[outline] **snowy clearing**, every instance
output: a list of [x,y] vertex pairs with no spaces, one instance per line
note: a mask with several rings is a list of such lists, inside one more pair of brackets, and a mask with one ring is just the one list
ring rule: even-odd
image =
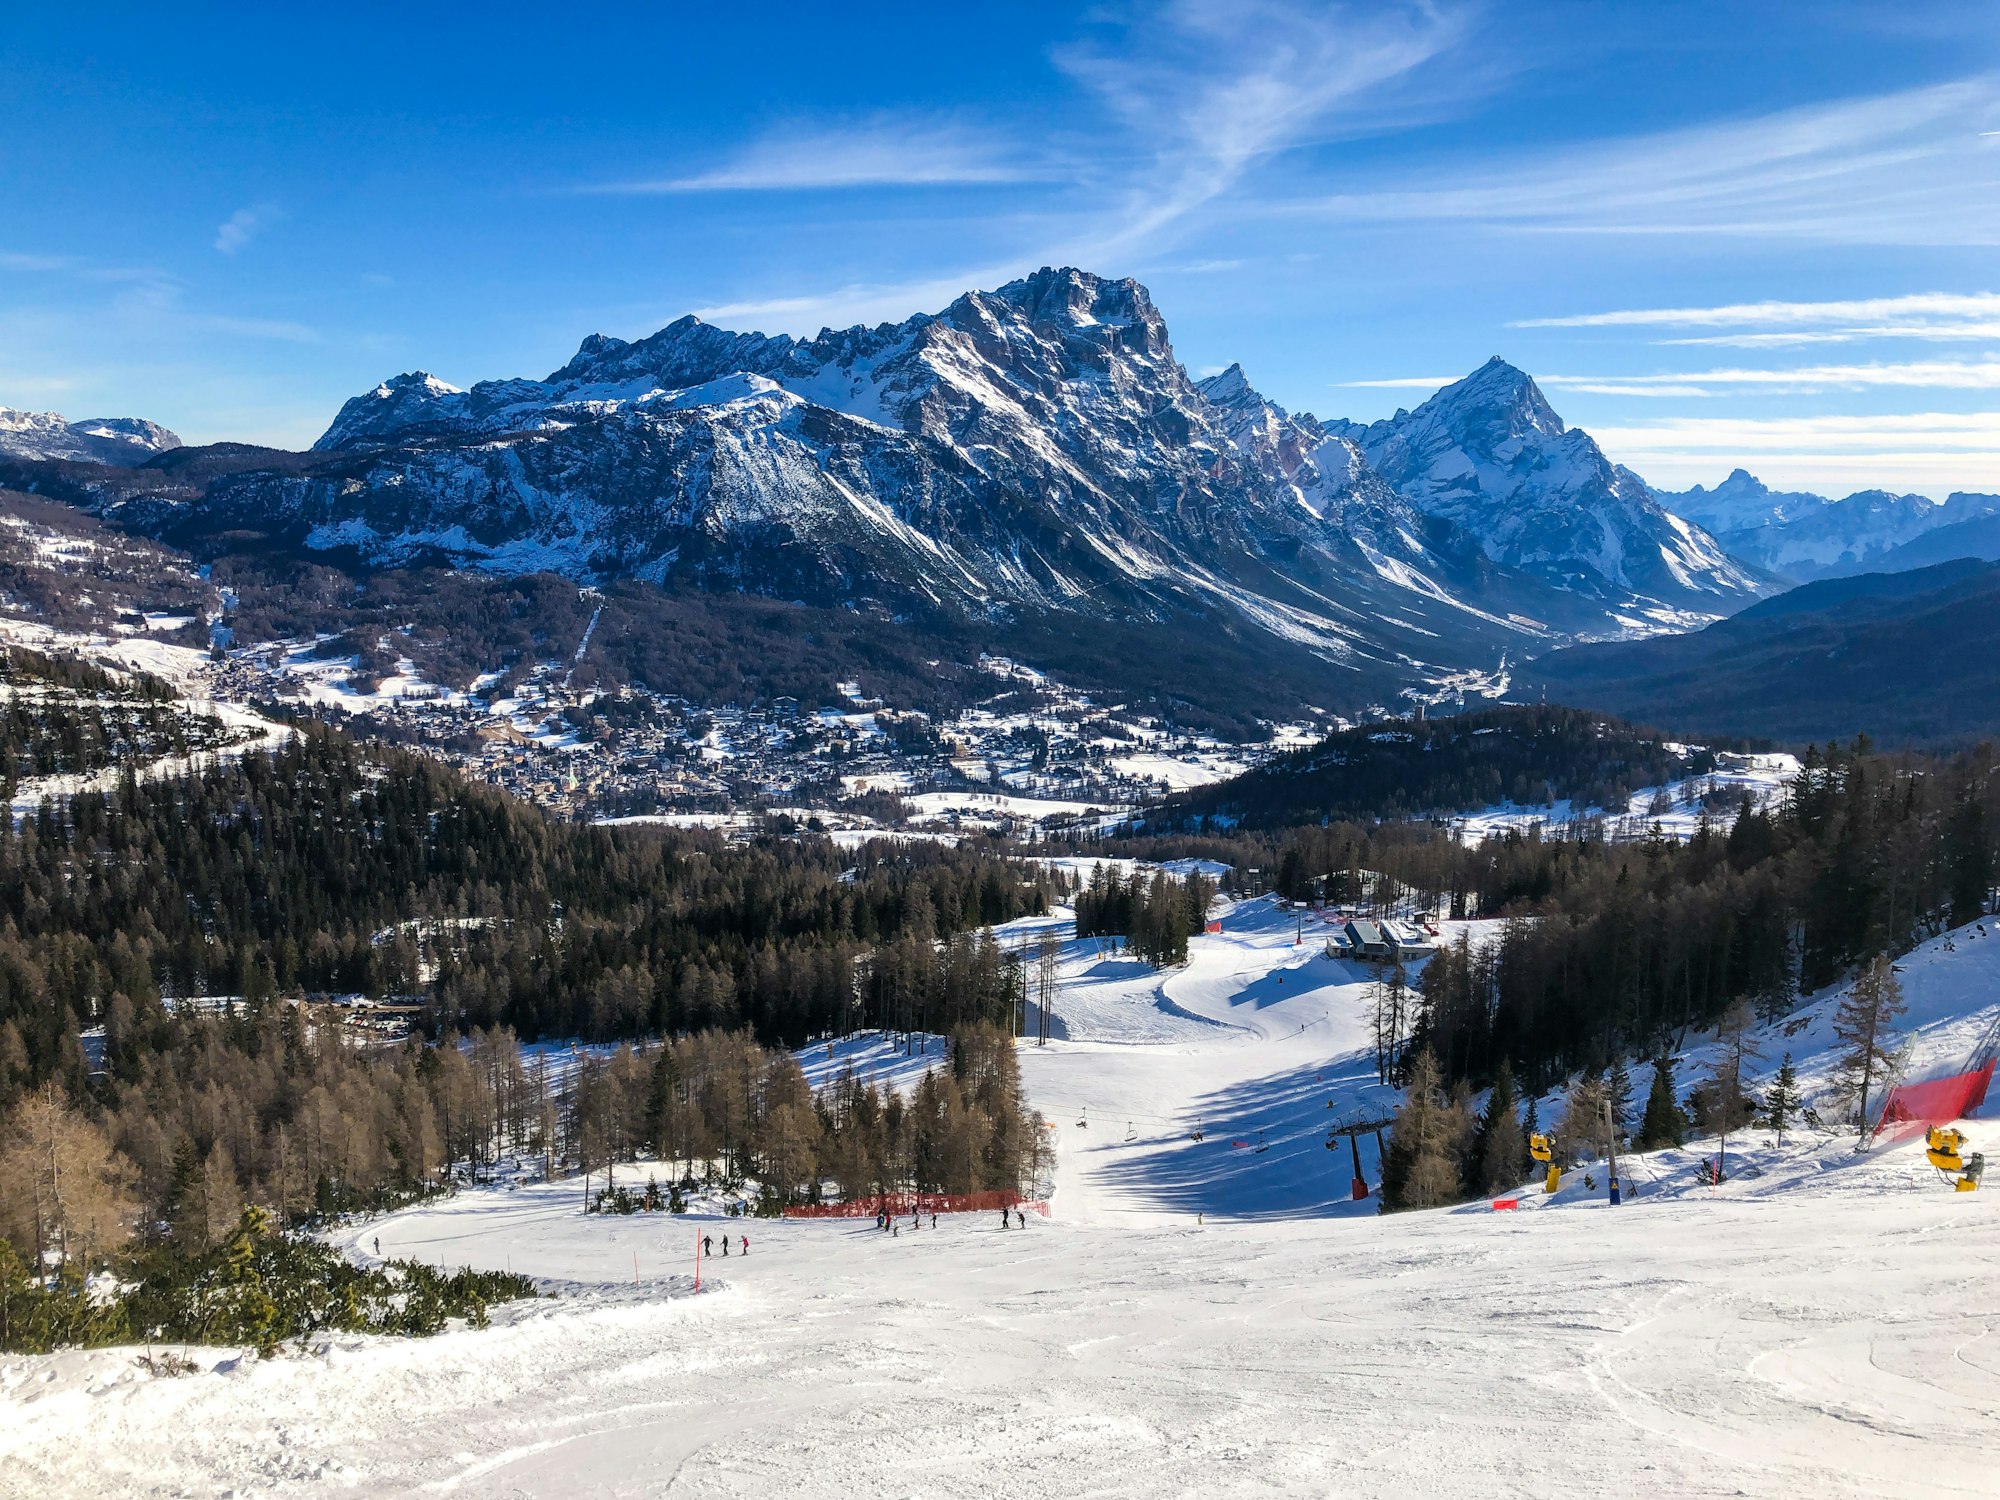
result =
[[[1665,838],[1688,841],[1704,822],[1728,828],[1744,795],[1760,808],[1773,805],[1802,768],[1797,758],[1789,753],[1724,754],[1715,772],[1636,791],[1622,810],[1573,805],[1568,799],[1530,807],[1506,802],[1468,814],[1454,822],[1460,838],[1468,844],[1512,831],[1540,830],[1545,837],[1559,837],[1573,825],[1586,822],[1602,823],[1604,835],[1618,840],[1649,837],[1656,828]],[[1704,798],[1716,805],[1703,807]]]

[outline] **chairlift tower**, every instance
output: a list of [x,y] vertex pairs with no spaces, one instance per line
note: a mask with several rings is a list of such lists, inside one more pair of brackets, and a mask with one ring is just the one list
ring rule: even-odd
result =
[[1352,1170],[1352,1201],[1364,1201],[1371,1193],[1364,1175],[1358,1152],[1358,1137],[1365,1132],[1375,1137],[1378,1150],[1378,1165],[1386,1159],[1386,1149],[1381,1132],[1393,1125],[1393,1116],[1362,1116],[1334,1126],[1329,1132],[1325,1145],[1330,1150],[1336,1149],[1336,1141],[1346,1137],[1350,1147]]

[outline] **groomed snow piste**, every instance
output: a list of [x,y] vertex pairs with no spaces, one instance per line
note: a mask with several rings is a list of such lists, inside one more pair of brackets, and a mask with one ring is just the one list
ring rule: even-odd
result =
[[[692,1215],[585,1218],[574,1183],[472,1192],[349,1230],[353,1250],[533,1272],[559,1296],[499,1310],[494,1328],[414,1341],[337,1337],[272,1360],[198,1350],[198,1375],[151,1379],[117,1350],[0,1363],[0,1492],[42,1495],[910,1495],[1990,1495],[2000,1491],[2000,1233],[1991,1192],[1952,1194],[1910,1145],[1856,1157],[1848,1140],[1808,1132],[1781,1149],[1757,1131],[1731,1142],[1738,1173],[1718,1190],[1696,1185],[1693,1166],[1713,1143],[1632,1161],[1637,1198],[1614,1210],[1573,1178],[1557,1199],[1379,1218],[1345,1201],[1347,1159],[1320,1144],[1326,1119],[1381,1096],[1362,1046],[1364,974],[1294,943],[1298,917],[1251,903],[1164,978],[1070,941],[1057,1013],[1067,1038],[1022,1052],[1029,1090],[1059,1128],[1054,1216],[1003,1232],[984,1214],[885,1236],[863,1221],[779,1223]],[[1929,944],[1902,964],[1920,1050],[1946,1055],[2000,1014],[2000,931]],[[725,1231],[751,1240],[692,1292],[694,1238]],[[1767,1049],[1792,1048],[1809,1085],[1821,1067],[1820,1010]],[[880,1043],[855,1043],[860,1070],[915,1076]],[[1975,1147],[2000,1149],[2000,1122],[1973,1123]]]

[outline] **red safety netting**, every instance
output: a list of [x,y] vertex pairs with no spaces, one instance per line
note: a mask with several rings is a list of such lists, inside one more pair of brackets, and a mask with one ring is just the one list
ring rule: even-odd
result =
[[939,1213],[984,1212],[1018,1208],[1049,1215],[1046,1202],[1024,1200],[1020,1194],[1012,1190],[990,1190],[964,1194],[906,1193],[870,1196],[835,1204],[803,1205],[784,1209],[784,1218],[872,1218],[885,1211],[893,1216]]
[[1996,1064],[1991,1059],[1979,1068],[1943,1077],[1899,1085],[1889,1094],[1875,1131],[1878,1138],[1885,1134],[1892,1140],[1900,1140],[1931,1126],[1964,1118],[1983,1106]]

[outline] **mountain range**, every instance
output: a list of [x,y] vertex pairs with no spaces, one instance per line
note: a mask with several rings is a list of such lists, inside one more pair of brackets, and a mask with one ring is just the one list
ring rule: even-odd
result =
[[728,331],[687,316],[636,342],[594,333],[548,377],[486,380],[463,391],[421,370],[396,376],[347,401],[309,453],[222,444],[190,449],[153,423],[0,416],[0,483],[71,502],[207,561],[231,551],[319,560],[355,572],[433,566],[503,577],[554,574],[584,586],[650,587],[683,598],[750,596],[873,619],[921,638],[1013,652],[1113,692],[1133,640],[1235,678],[1246,663],[1277,664],[1292,706],[1352,712],[1372,705],[1502,694],[1519,662],[1571,643],[1690,630],[1735,612],[1796,578],[1866,564],[1937,529],[2000,515],[2000,497],[1858,495],[1843,501],[1770,491],[1740,469],[1715,489],[1661,494],[1560,418],[1530,377],[1497,357],[1414,408],[1370,424],[1289,412],[1260,393],[1239,365],[1196,381],[1176,358],[1164,319],[1141,284],[1047,267],[992,291],[967,292],[938,313],[800,338]]
[[53,412],[36,413],[0,406],[0,455],[28,459],[80,461],[118,466],[137,466],[159,454],[182,446],[180,437],[159,424],[139,418],[93,418],[72,422]]
[[[1992,555],[1993,518],[2000,517],[2000,495],[1954,492],[1942,504],[1924,496],[1867,489],[1837,500],[1809,492],[1774,492],[1740,467],[1714,488],[1659,494],[1659,500],[1677,514],[1710,530],[1730,553],[1791,583],[1872,571],[1893,571],[1963,555]],[[1915,545],[1934,532],[1945,549]],[[1948,550],[1955,545],[1971,545],[1974,551]]]
[[131,523],[199,550],[207,537],[249,535],[375,568],[423,563],[756,594],[925,622],[1041,623],[1045,639],[1085,633],[1091,620],[1215,631],[1320,661],[1322,707],[1351,707],[1474,680],[1497,688],[1505,663],[1562,641],[1681,628],[1729,613],[1772,587],[1559,420],[1528,376],[1497,359],[1410,412],[1367,426],[1289,413],[1257,392],[1239,368],[1197,383],[1176,359],[1162,315],[1139,283],[1048,268],[900,323],[823,332],[812,340],[729,332],[688,316],[635,343],[594,334],[548,378],[491,380],[462,391],[422,371],[400,375],[347,402],[308,456],[220,465],[192,494],[125,495],[118,508]]

